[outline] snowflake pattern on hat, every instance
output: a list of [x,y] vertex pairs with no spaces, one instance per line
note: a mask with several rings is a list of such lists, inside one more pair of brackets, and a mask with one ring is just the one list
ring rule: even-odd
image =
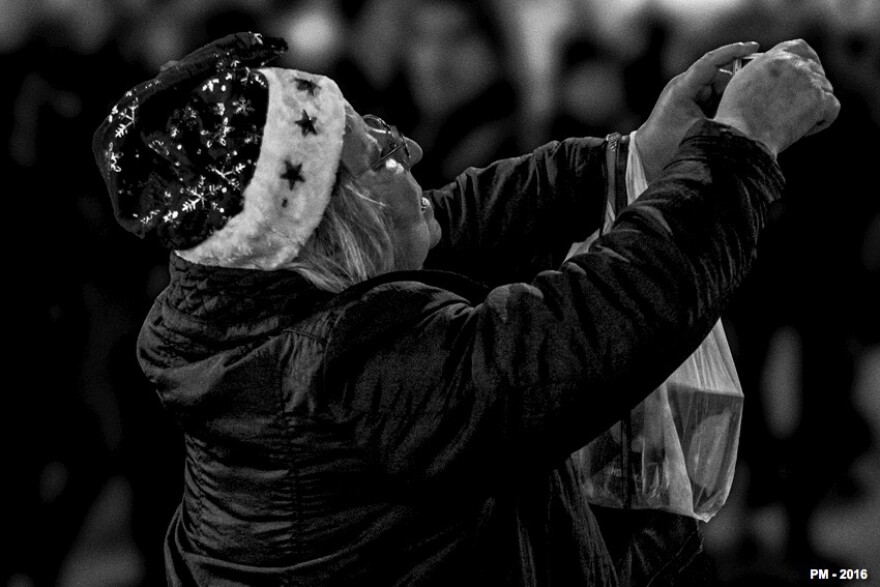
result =
[[184,258],[200,264],[241,267],[269,270],[285,267],[294,260],[320,222],[331,196],[341,155],[345,125],[345,101],[337,85],[327,77],[285,68],[262,68],[257,71],[266,78],[269,88],[269,98],[259,157],[251,180],[244,190],[244,208],[229,221],[227,225],[193,248],[176,252]]
[[280,39],[265,39],[259,34],[239,33],[211,43],[178,61],[167,64],[156,78],[140,84],[125,94],[96,132],[94,147],[97,162],[108,187],[118,222],[126,229],[140,236],[154,231],[163,245],[172,249],[193,247],[226,224],[228,220],[242,209],[244,187],[251,178],[259,152],[268,98],[267,81],[249,65],[259,66],[284,52],[286,44]]
[[107,122],[114,126],[114,141],[105,149],[105,159],[110,170],[118,176],[119,212],[140,223],[144,231],[155,230],[161,242],[170,248],[190,248],[224,226],[229,219],[241,210],[243,197],[242,190],[251,177],[259,151],[268,95],[266,82],[262,75],[246,67],[210,77],[193,91],[183,106],[173,109],[165,119],[152,125],[149,116],[139,117],[140,104],[137,95],[128,94],[129,100],[113,108]]
[[273,270],[290,264],[319,224],[335,184],[345,129],[346,103],[337,85],[330,78],[291,69],[264,67],[266,62],[287,50],[284,41],[249,33],[226,36],[162,68],[158,76],[127,93],[96,132],[92,148],[111,196],[117,221],[126,229],[140,236],[155,232],[161,244],[194,263]]

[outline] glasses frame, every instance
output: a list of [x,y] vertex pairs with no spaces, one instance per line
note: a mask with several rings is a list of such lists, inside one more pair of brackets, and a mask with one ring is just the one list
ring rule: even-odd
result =
[[391,137],[390,148],[368,167],[354,176],[356,180],[367,173],[377,169],[396,153],[402,149],[405,153],[406,161],[400,162],[408,169],[410,168],[411,154],[404,135],[394,126],[390,125],[378,116],[367,114],[362,117],[371,128],[385,132]]

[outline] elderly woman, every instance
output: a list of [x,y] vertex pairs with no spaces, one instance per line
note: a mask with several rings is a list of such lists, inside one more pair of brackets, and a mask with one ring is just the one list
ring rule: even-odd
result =
[[[409,171],[422,157],[421,148],[381,120],[354,112],[332,79],[264,65],[285,48],[281,41],[241,33],[207,45],[126,94],[96,134],[94,150],[122,226],[141,236],[152,233],[171,250],[171,283],[155,302],[141,333],[137,352],[144,371],[186,434],[185,491],[165,542],[170,585],[617,585],[618,576],[605,541],[580,488],[569,456],[637,404],[698,345],[749,268],[768,206],[782,191],[775,153],[834,118],[838,108],[814,52],[801,41],[777,45],[730,81],[713,120],[705,120],[698,104],[723,75],[718,67],[755,50],[755,44],[734,44],[710,53],[669,84],[635,141],[651,185],[591,250],[563,262],[567,249],[600,226],[605,205],[607,158],[626,148],[626,140],[574,139],[542,146],[530,155],[467,171],[443,189],[423,192]],[[683,563],[672,549],[659,567]]]

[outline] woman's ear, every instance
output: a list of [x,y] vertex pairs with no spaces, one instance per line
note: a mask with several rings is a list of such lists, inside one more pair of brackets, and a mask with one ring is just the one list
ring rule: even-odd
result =
[[365,123],[358,113],[346,101],[345,108],[345,126],[342,150],[340,157],[340,164],[352,174],[356,175],[369,167],[372,160],[373,152],[379,150],[375,145],[375,140],[369,133]]

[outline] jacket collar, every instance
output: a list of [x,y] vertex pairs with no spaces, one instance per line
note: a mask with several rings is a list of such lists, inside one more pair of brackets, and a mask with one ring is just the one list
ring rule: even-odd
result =
[[185,316],[203,327],[209,325],[227,329],[245,325],[253,333],[267,333],[290,325],[314,312],[317,307],[332,299],[333,294],[320,290],[297,273],[285,270],[266,271],[253,269],[215,267],[192,263],[172,253],[170,261],[170,284],[163,294],[163,305],[181,316]]
[[410,290],[422,286],[449,291],[473,303],[481,302],[489,290],[485,286],[458,274],[441,271],[426,270],[391,272],[360,283],[338,294],[320,290],[299,274],[285,270],[268,271],[208,266],[192,263],[172,253],[170,263],[171,282],[159,300],[166,325],[186,336],[207,342],[211,340],[232,342],[236,339],[268,335],[290,326],[318,312],[359,305],[381,290]]

